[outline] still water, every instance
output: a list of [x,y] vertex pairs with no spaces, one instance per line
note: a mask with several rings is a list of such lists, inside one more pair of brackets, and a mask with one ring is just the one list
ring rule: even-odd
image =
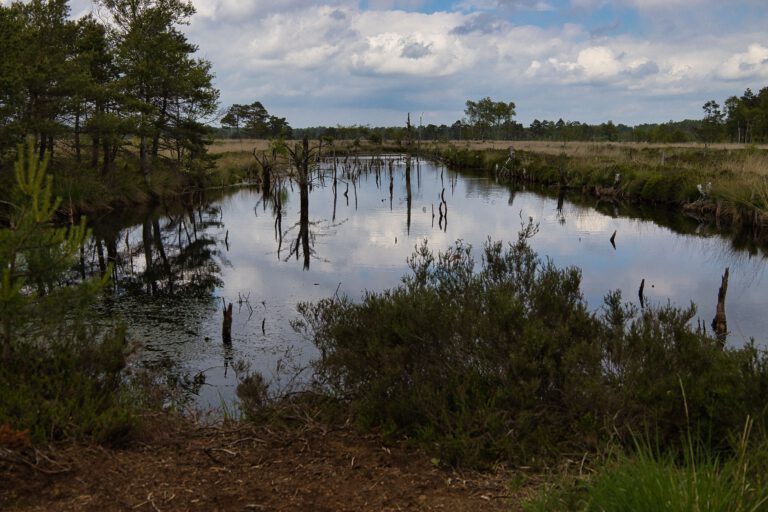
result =
[[[233,364],[243,360],[283,390],[309,377],[309,362],[317,355],[314,347],[291,328],[297,303],[345,293],[356,299],[365,291],[394,287],[408,270],[406,260],[424,239],[435,250],[443,250],[459,238],[479,247],[488,239],[513,241],[522,223],[530,217],[541,226],[531,244],[542,257],[549,257],[559,266],[577,266],[583,270],[583,293],[591,308],[598,310],[607,291],[621,289],[626,300],[637,302],[637,290],[643,278],[647,300],[658,304],[697,305],[699,318],[708,326],[714,315],[721,274],[729,266],[731,274],[727,300],[729,343],[738,347],[753,337],[763,347],[768,339],[768,264],[763,251],[753,247],[738,247],[726,236],[713,234],[691,219],[652,208],[640,213],[611,204],[577,204],[566,198],[527,191],[483,177],[449,170],[428,162],[414,163],[407,181],[405,164],[394,155],[392,164],[351,177],[339,166],[335,188],[330,168],[312,174],[306,220],[302,222],[299,184],[286,179],[266,193],[256,189],[240,189],[225,196],[190,199],[151,212],[101,219],[94,224],[94,239],[83,256],[83,274],[114,264],[114,287],[103,307],[105,314],[127,319],[130,335],[141,347],[138,357],[140,364],[157,365],[205,382],[196,399],[198,407],[215,408],[234,400],[237,381]],[[233,303],[232,345],[222,343],[222,314],[225,303]],[[446,220],[439,218],[442,197],[448,210]],[[609,240],[615,231],[615,249]]]

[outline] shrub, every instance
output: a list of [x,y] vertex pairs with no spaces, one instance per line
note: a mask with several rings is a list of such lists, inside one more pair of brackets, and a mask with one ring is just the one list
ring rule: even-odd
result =
[[489,240],[477,265],[470,247],[462,242],[435,256],[424,242],[409,261],[411,272],[398,287],[379,293],[368,293],[357,303],[346,297],[299,304],[301,319],[295,325],[312,339],[322,353],[315,367],[321,385],[332,395],[348,401],[362,427],[381,429],[385,435],[412,437],[450,463],[482,464],[504,459],[525,464],[542,456],[593,450],[616,435],[628,441],[632,430],[644,429],[670,444],[686,427],[682,391],[686,390],[691,423],[719,448],[750,414],[764,422],[768,382],[765,356],[752,347],[740,350],[722,350],[716,340],[690,327],[694,308],[654,307],[640,311],[622,303],[620,293],[608,294],[602,314],[591,313],[580,291],[580,271],[575,268],[559,269],[536,255],[527,242],[537,229],[529,222],[515,243],[506,246]]
[[38,441],[70,436],[90,436],[102,441],[119,441],[133,429],[134,418],[130,408],[121,400],[120,393],[125,357],[124,334],[122,328],[106,332],[92,325],[89,308],[105,283],[105,279],[91,279],[76,285],[68,285],[66,275],[88,234],[84,220],[77,226],[57,227],[52,222],[60,200],[52,198],[52,180],[45,175],[46,161],[39,161],[30,142],[26,160],[21,147],[16,168],[16,185],[12,194],[15,202],[7,208],[6,228],[0,230],[0,406],[0,424],[19,431],[28,431],[32,438]]

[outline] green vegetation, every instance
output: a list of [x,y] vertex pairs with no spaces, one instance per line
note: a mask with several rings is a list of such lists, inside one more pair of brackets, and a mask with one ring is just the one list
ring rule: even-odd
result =
[[193,4],[180,0],[159,1],[103,0],[103,20],[88,15],[77,20],[70,19],[68,2],[35,0],[27,3],[16,1],[0,7],[0,33],[4,34],[0,55],[0,180],[4,197],[12,182],[10,170],[16,145],[32,135],[38,155],[49,154],[49,170],[57,176],[55,191],[65,199],[70,209],[95,209],[112,199],[127,203],[144,201],[158,194],[175,193],[204,183],[213,164],[206,151],[209,130],[204,123],[216,112],[218,92],[212,85],[211,63],[194,57],[197,47],[189,42],[179,27],[187,22],[194,12]]
[[768,224],[768,196],[765,192],[768,178],[768,153],[753,147],[740,150],[716,150],[701,148],[641,147],[599,144],[560,147],[549,153],[535,150],[517,151],[513,161],[508,151],[488,149],[478,150],[453,146],[424,146],[425,153],[455,168],[475,170],[498,175],[500,179],[505,179],[536,183],[562,190],[576,190],[610,200],[623,200],[646,203],[663,203],[679,207],[699,217],[715,220],[720,224],[741,227],[759,227]]
[[222,126],[229,131],[236,138],[267,138],[276,137],[291,138],[292,130],[286,119],[269,114],[261,102],[257,101],[249,105],[234,104],[227,111],[220,121]]
[[[379,293],[367,292],[359,303],[346,298],[332,298],[299,307],[303,320],[297,324],[314,342],[322,354],[315,368],[323,388],[334,397],[347,401],[362,427],[381,429],[383,434],[414,439],[447,463],[485,464],[501,460],[528,465],[559,458],[562,454],[593,452],[615,441],[630,445],[634,428],[649,432],[664,450],[672,447],[685,431],[707,440],[708,449],[729,451],[731,441],[749,415],[755,419],[763,436],[768,396],[768,357],[753,347],[723,350],[715,339],[689,325],[696,309],[669,306],[638,309],[614,293],[607,294],[601,314],[590,313],[581,295],[579,269],[558,269],[550,262],[541,261],[526,242],[536,229],[528,223],[516,243],[505,248],[499,243],[486,243],[478,270],[469,247],[461,243],[436,256],[422,245],[410,261],[412,272],[398,288]],[[686,392],[689,418],[685,417],[682,390]]]
[[703,137],[704,142],[712,142],[722,140],[733,141],[739,143],[752,143],[768,141],[768,87],[763,87],[756,96],[749,87],[741,97],[731,96],[724,102],[725,112],[721,112],[719,104],[715,101],[711,100],[704,104]]
[[639,443],[630,454],[623,452],[609,456],[593,474],[576,477],[561,477],[553,485],[545,486],[537,497],[530,501],[525,508],[528,512],[543,511],[604,511],[611,510],[654,511],[696,511],[751,512],[768,510],[768,488],[766,478],[768,467],[768,450],[764,444],[754,449],[748,441],[751,422],[747,422],[743,436],[739,440],[736,453],[731,457],[716,457],[689,439],[684,458],[680,460],[669,453],[660,452],[646,443]]
[[497,102],[488,97],[486,97],[476,102],[469,99],[466,103],[466,107],[465,112],[468,122],[479,134],[480,139],[485,140],[489,135],[494,134],[498,139],[503,131],[509,132],[513,125],[513,117],[516,115],[514,102],[506,103],[502,101]]
[[25,155],[21,149],[15,168],[16,185],[12,191],[13,203],[3,203],[2,214],[9,227],[0,231],[0,359],[0,426],[27,433],[34,440],[40,441],[68,437],[91,437],[100,441],[119,442],[129,435],[135,425],[136,419],[122,392],[122,371],[126,362],[125,338],[121,329],[104,329],[93,325],[91,306],[105,284],[106,277],[89,279],[73,285],[68,274],[88,234],[84,222],[68,228],[52,226],[52,219],[61,200],[53,198],[51,177],[45,175],[47,160],[40,161],[31,143]]

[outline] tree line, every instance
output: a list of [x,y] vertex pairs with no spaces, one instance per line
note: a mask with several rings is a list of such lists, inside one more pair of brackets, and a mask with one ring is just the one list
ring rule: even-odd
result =
[[768,141],[768,87],[764,87],[756,94],[748,87],[742,96],[732,96],[725,100],[723,110],[715,100],[711,100],[703,105],[704,114],[702,130],[704,142],[727,141],[741,143],[755,143]]
[[[755,95],[749,88],[741,97],[733,96],[725,101],[726,111],[721,111],[719,104],[713,100],[704,104],[704,118],[660,123],[646,123],[633,126],[609,121],[598,124],[592,124],[576,121],[535,119],[527,126],[514,120],[516,106],[514,102],[495,101],[488,97],[475,101],[466,101],[465,116],[450,125],[420,124],[414,127],[411,137],[423,141],[474,140],[528,140],[561,141],[647,142],[654,143],[719,142],[751,143],[768,141],[768,86]],[[388,141],[400,143],[409,138],[405,126],[383,126],[373,127],[368,125],[334,126],[318,126],[303,128],[291,128],[285,120],[268,114],[261,103],[256,102],[245,109],[257,114],[238,116],[237,112],[245,107],[234,104],[222,120],[223,127],[217,134],[223,137],[246,137],[327,138],[349,140],[366,140],[373,143]]]
[[16,1],[0,7],[0,32],[3,36],[0,52],[0,156],[5,160],[26,137],[31,136],[38,153],[73,158],[80,167],[99,168],[103,174],[109,173],[118,157],[135,158],[146,182],[150,183],[151,171],[160,161],[188,167],[201,161],[210,132],[207,125],[217,111],[219,92],[214,86],[210,62],[194,57],[197,48],[180,30],[195,12],[192,2],[183,0],[98,0],[99,18],[90,14],[75,20],[71,19],[68,0],[32,0],[26,3]]

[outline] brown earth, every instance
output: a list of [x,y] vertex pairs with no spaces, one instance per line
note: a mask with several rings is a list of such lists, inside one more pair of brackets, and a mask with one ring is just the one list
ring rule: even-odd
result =
[[415,510],[476,511],[517,510],[520,500],[510,497],[511,473],[500,469],[485,473],[461,472],[436,466],[424,452],[399,445],[387,446],[376,436],[362,435],[347,426],[330,430],[318,425],[276,430],[244,424],[220,427],[201,427],[185,422],[162,419],[129,448],[120,450],[91,445],[66,444],[20,452],[0,449],[0,511],[108,511],[112,510],[165,511],[199,510],[205,511],[256,510],[306,511],[382,511]]

